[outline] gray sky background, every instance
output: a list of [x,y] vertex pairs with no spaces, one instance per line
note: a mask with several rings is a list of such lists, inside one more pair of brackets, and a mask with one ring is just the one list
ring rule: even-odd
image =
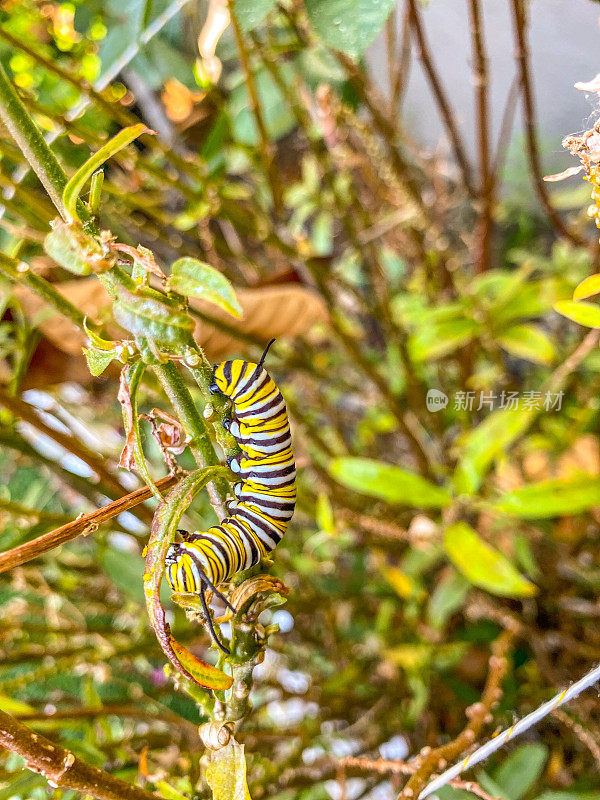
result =
[[[562,150],[560,142],[564,135],[589,127],[598,118],[594,111],[599,105],[597,99],[573,88],[574,82],[590,80],[600,69],[600,3],[589,0],[532,0],[530,40],[537,115],[544,156],[544,168],[547,173],[558,171],[574,163],[571,157]],[[422,13],[428,39],[445,87],[472,155],[474,142],[473,88],[470,71],[470,43],[466,0],[432,0]],[[513,34],[508,0],[482,0],[486,42],[490,59],[492,124],[496,142],[506,98],[515,73]],[[439,118],[420,64],[413,56],[408,90],[404,103],[404,119],[419,141],[447,153],[447,145]],[[384,41],[381,36],[370,49],[367,57],[381,84],[387,88],[387,72]],[[516,116],[508,172],[517,182],[522,156],[521,118]]]

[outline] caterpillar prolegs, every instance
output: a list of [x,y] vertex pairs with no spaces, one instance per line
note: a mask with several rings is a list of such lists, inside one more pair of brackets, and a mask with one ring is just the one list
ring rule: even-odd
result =
[[223,362],[215,367],[211,393],[221,392],[233,401],[233,416],[228,427],[242,453],[229,460],[230,467],[241,478],[234,488],[235,500],[228,503],[229,516],[220,523],[203,532],[183,533],[185,541],[172,544],[166,556],[166,574],[173,591],[199,594],[216,643],[224,650],[214,632],[204,597],[205,588],[213,589],[239,572],[253,566],[276,547],[286,530],[294,513],[296,494],[296,472],[289,425],[285,403],[280,391],[263,366],[270,342],[258,364],[239,359]]

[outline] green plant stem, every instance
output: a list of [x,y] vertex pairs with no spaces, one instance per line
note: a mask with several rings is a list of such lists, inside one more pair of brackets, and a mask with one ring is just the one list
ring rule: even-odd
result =
[[[207,424],[197,409],[190,394],[173,362],[168,362],[164,364],[157,365],[153,368],[183,427],[185,432],[189,437],[189,445],[199,467],[212,466],[219,466],[220,463],[207,430]],[[221,520],[227,515],[224,504],[229,490],[227,482],[220,479],[208,484],[208,490],[212,505]]]
[[[22,103],[2,66],[0,64],[0,117],[41,182],[52,201],[63,218],[67,218],[62,199],[62,193],[67,183],[67,176]],[[80,201],[77,208],[80,219],[90,219],[89,211]]]
[[274,209],[277,215],[281,214],[283,207],[283,189],[280,175],[274,160],[273,148],[269,138],[255,81],[245,40],[235,12],[235,5],[233,0],[228,0],[231,23],[238,50],[240,62],[245,76],[246,87],[248,92],[250,107],[254,117],[258,133],[260,154],[264,173],[268,181],[272,196]]
[[[10,280],[23,285],[27,287],[51,306],[61,315],[72,322],[80,330],[85,331],[84,324],[85,316],[77,307],[72,304],[48,281],[34,273],[29,265],[12,258],[4,253],[0,253],[0,272],[4,273]],[[86,322],[88,329],[95,330],[96,326],[88,318]]]

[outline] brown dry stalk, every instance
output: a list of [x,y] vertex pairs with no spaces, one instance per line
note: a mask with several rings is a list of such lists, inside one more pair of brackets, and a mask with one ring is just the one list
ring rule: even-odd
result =
[[490,123],[488,102],[489,98],[489,78],[488,61],[484,38],[483,20],[479,0],[471,0],[468,4],[474,62],[473,79],[474,77],[480,183],[479,190],[479,203],[481,204],[476,241],[475,269],[479,274],[490,268],[493,227],[493,210],[495,177],[491,163],[490,142]]
[[[79,535],[93,532],[100,524],[109,520],[120,514],[137,506],[152,497],[152,493],[148,487],[143,487],[94,511],[81,516],[61,527],[42,535],[31,541],[0,554],[0,573],[21,565],[61,545],[74,539]],[[167,489],[173,486],[180,478],[180,474],[167,476],[156,482],[157,489]]]
[[[413,775],[416,770],[416,765],[399,760],[389,760],[379,759],[375,760],[359,757],[344,757],[339,763],[343,768],[347,767],[376,772],[382,774],[396,774]],[[470,792],[485,800],[495,800],[479,784],[473,781],[467,781],[459,779],[449,780],[449,785],[453,788]]]
[[449,761],[453,761],[471,747],[479,735],[484,724],[491,719],[491,710],[498,702],[502,694],[501,684],[508,667],[507,655],[512,644],[514,636],[513,631],[504,631],[492,645],[492,654],[489,660],[489,671],[481,700],[468,708],[466,713],[469,721],[462,731],[451,742],[434,749],[427,747],[423,749],[414,761],[416,770],[399,795],[398,800],[415,800],[436,771],[445,769]]
[[457,125],[454,114],[432,60],[431,51],[426,38],[417,6],[416,0],[408,0],[408,9],[417,47],[417,51],[424,70],[428,79],[444,125],[452,146],[456,160],[460,168],[463,180],[469,195],[473,197],[477,194],[473,185],[471,169]]
[[526,27],[527,27],[525,6],[522,0],[511,0],[516,50],[516,58],[523,100],[524,124],[527,152],[532,181],[539,200],[546,214],[556,231],[570,240],[572,244],[585,247],[589,246],[590,242],[566,226],[559,214],[553,206],[545,184],[543,180],[543,173],[540,160],[533,91],[530,74],[529,55]]
[[11,716],[0,710],[0,744],[9,751],[17,753],[24,758],[28,769],[44,776],[52,787],[75,790],[103,800],[156,800],[157,795],[128,783],[96,767],[90,765],[79,759],[71,752],[53,743],[48,739],[31,731],[25,726]]

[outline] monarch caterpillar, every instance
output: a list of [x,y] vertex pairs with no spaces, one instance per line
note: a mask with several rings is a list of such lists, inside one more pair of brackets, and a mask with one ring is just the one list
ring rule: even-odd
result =
[[242,453],[228,459],[229,467],[241,478],[234,488],[236,500],[227,502],[228,517],[206,531],[191,533],[180,531],[185,541],[171,544],[166,557],[166,574],[173,591],[198,593],[213,637],[220,648],[228,652],[216,636],[204,596],[205,588],[210,588],[231,607],[215,587],[235,574],[256,564],[278,545],[294,513],[296,494],[296,472],[287,411],[281,392],[262,365],[273,340],[267,346],[258,364],[239,359],[221,362],[214,368],[214,382],[210,387],[211,393],[221,393],[233,400],[233,418],[225,424],[239,445]]

